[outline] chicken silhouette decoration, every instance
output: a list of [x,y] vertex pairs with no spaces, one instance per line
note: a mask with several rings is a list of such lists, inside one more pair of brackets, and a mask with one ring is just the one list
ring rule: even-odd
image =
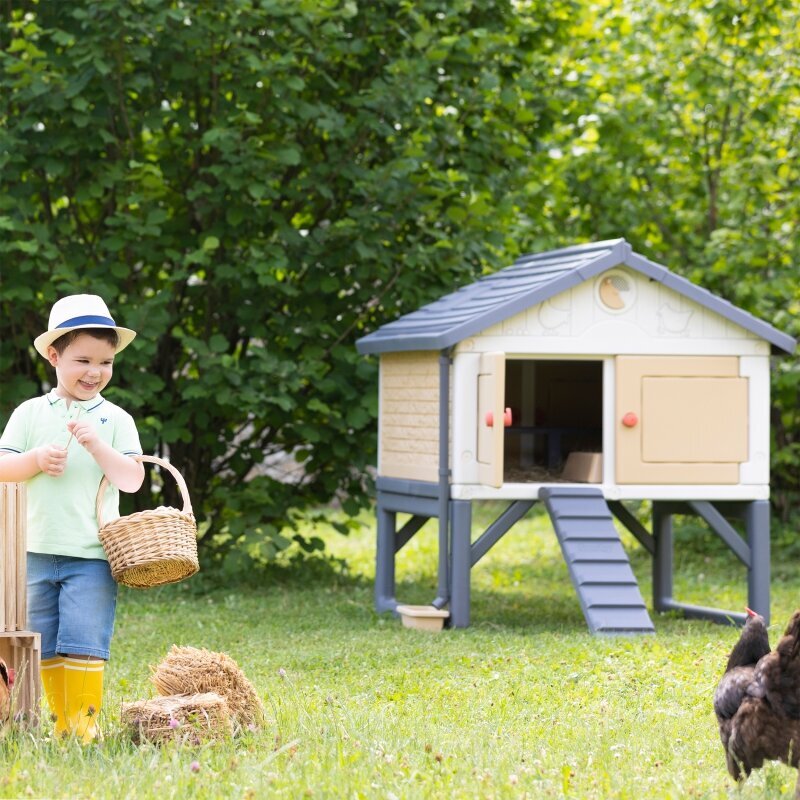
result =
[[[739,640],[730,653],[725,672],[715,691],[713,703],[729,772],[734,779],[742,781],[767,760],[778,760],[795,767],[800,766],[800,610],[795,611],[774,652],[770,649],[764,618],[747,608],[748,618]],[[795,791],[795,798],[800,798],[800,774]]]

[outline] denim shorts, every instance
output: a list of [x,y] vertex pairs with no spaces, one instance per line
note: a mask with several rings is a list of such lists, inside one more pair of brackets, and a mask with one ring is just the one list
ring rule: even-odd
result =
[[114,626],[117,592],[117,584],[112,578],[108,561],[28,552],[27,557],[27,600],[28,629],[41,634],[41,659],[48,659],[60,654],[88,655],[108,661],[110,653],[110,642]]

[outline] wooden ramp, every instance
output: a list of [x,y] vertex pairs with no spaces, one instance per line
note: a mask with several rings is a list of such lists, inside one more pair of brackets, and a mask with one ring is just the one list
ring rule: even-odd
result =
[[586,620],[592,633],[613,634],[631,634],[654,633],[654,627],[646,608],[634,575],[602,492],[596,488],[548,486],[541,489],[538,495],[548,510]]

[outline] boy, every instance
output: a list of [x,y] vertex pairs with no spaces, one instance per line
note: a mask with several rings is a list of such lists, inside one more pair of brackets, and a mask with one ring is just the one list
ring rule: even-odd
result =
[[91,742],[97,734],[97,714],[101,706],[104,665],[108,659],[118,590],[98,537],[95,503],[100,481],[105,474],[115,490],[105,492],[103,520],[118,518],[118,490],[135,493],[143,482],[144,468],[131,456],[142,455],[138,435],[132,416],[100,395],[111,379],[114,356],[132,341],[136,332],[116,325],[102,299],[95,295],[71,295],[58,300],[51,309],[48,330],[34,340],[35,349],[55,368],[57,384],[48,394],[25,401],[13,413],[0,440],[0,481],[26,482],[28,513],[27,523],[28,627],[41,633],[42,654],[41,677],[58,736],[74,734],[83,742]]

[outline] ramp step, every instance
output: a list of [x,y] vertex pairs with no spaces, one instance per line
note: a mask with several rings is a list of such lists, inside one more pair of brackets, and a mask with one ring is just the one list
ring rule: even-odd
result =
[[646,609],[593,608],[588,611],[587,620],[593,632],[612,633],[616,632],[623,633],[634,633],[653,632],[653,626]]
[[562,550],[568,562],[574,562],[579,560],[590,561],[606,560],[611,561],[623,561],[628,562],[628,558],[620,541],[589,541],[577,539],[561,541]]
[[621,584],[581,584],[580,592],[587,607],[600,606],[644,607],[635,577],[631,583]]
[[584,538],[618,540],[618,535],[612,521],[599,519],[595,516],[583,518],[569,517],[552,518],[554,522],[558,522],[561,532],[562,538],[566,539],[575,538]]
[[[580,561],[573,563],[573,577],[580,585],[591,584],[597,584],[626,585],[630,581],[631,573],[629,562],[614,561]],[[632,585],[636,586],[635,581]]]
[[562,508],[556,508],[554,511],[555,518],[568,517],[585,517],[602,519],[604,511],[608,513],[608,508],[604,498],[601,493],[597,498],[592,497],[578,496],[569,495],[560,499],[566,503]]
[[654,629],[626,554],[602,492],[594,488],[571,487],[567,489],[558,487],[543,487],[539,494],[549,513],[587,623],[592,633],[653,633]]

